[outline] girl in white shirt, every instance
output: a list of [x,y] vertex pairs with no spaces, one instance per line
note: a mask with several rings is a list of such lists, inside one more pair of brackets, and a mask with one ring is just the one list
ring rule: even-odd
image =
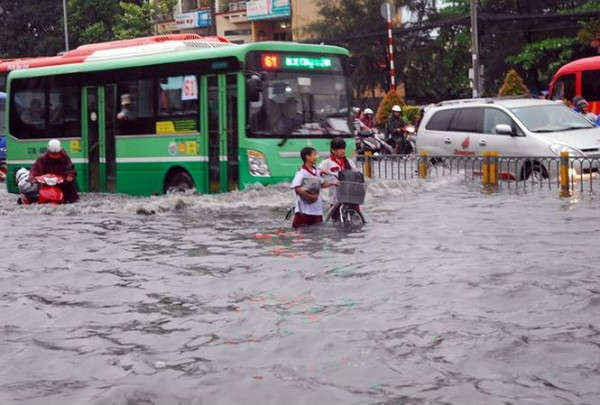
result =
[[313,147],[304,147],[301,152],[301,157],[303,161],[303,167],[296,173],[291,185],[297,195],[295,209],[295,214],[292,226],[295,229],[304,226],[317,224],[323,222],[323,206],[320,194],[320,188],[326,188],[332,186],[323,180],[321,170],[316,167],[316,163],[318,159],[318,153]]

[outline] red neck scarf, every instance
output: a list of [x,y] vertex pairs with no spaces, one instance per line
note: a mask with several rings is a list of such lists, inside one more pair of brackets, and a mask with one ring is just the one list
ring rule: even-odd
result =
[[309,172],[311,175],[316,176],[317,176],[317,169],[313,167],[311,170],[306,164],[303,164],[302,168]]
[[338,159],[335,155],[331,154],[330,157],[331,160],[339,166],[341,171],[342,171],[346,170],[345,165],[346,167],[346,158]]

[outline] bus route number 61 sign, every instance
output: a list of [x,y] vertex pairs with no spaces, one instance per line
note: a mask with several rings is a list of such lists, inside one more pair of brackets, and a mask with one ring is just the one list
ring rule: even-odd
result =
[[198,98],[198,89],[197,80],[195,75],[189,75],[184,77],[183,87],[182,92],[182,101],[197,100]]

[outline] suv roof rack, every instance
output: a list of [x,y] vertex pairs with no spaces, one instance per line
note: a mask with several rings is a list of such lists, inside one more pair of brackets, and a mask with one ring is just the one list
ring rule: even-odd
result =
[[450,100],[444,101],[437,103],[437,106],[444,106],[457,104],[470,103],[478,103],[487,102],[489,103],[491,99],[487,98],[472,98],[468,99],[464,99]]
[[445,106],[458,104],[475,103],[485,103],[492,104],[496,101],[508,100],[515,99],[524,99],[535,98],[531,95],[517,95],[513,96],[500,96],[484,98],[475,98],[465,99],[449,100],[440,102],[435,105],[440,106]]

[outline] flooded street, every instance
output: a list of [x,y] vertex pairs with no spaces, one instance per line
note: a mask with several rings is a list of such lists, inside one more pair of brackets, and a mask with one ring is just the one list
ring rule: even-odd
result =
[[417,181],[372,184],[364,210],[368,225],[351,233],[329,226],[294,233],[283,219],[293,195],[284,185],[223,195],[141,198],[86,194],[78,205],[53,207],[20,207],[0,184],[0,320],[0,403],[38,404],[464,404],[596,404],[600,402],[600,216],[597,196],[561,201],[555,192],[483,194],[458,176],[421,183]]

